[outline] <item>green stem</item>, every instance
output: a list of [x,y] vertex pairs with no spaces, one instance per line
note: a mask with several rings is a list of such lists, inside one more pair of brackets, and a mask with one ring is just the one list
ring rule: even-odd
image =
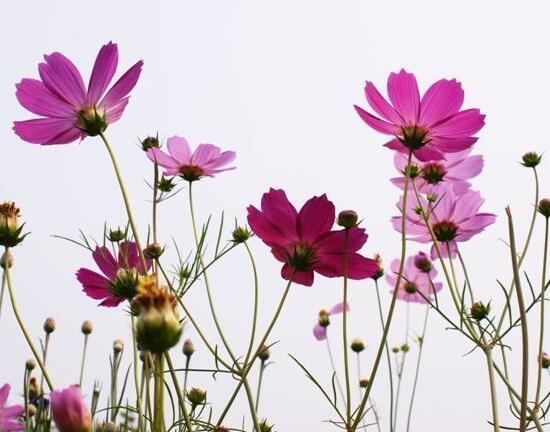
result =
[[[4,277],[7,283],[8,291],[13,311],[20,328],[32,352],[34,357],[38,364],[43,374],[50,391],[55,389],[52,382],[39,354],[21,317],[18,309],[13,290],[10,273],[10,269],[6,266],[4,269]],[[6,248],[6,255],[9,249]]]
[[[405,363],[407,352],[402,350],[401,361],[396,367],[397,371],[398,380],[396,393],[395,404],[395,409],[393,421],[393,430],[397,430],[397,424],[398,414],[400,395],[401,386],[403,381],[403,375]],[[410,321],[410,303],[407,302],[406,308],[406,319],[405,344],[407,344],[408,340],[409,329]],[[397,354],[396,356],[396,362],[397,360]]]
[[344,263],[343,298],[343,351],[345,380],[346,396],[346,416],[347,424],[349,425],[351,421],[351,399],[350,376],[349,370],[348,347],[347,323],[348,285],[348,279],[347,275],[348,271],[348,255],[349,233],[349,229],[345,229],[344,254]]
[[[43,350],[43,355],[42,357],[44,366],[46,366],[47,362],[47,357],[50,339],[50,333],[46,332],[45,336],[45,340]],[[40,389],[44,388],[43,387],[44,378],[44,374],[41,375],[40,385]],[[43,402],[42,398],[40,402]]]
[[6,281],[5,277],[2,277],[2,281],[0,291],[0,319],[1,317],[4,294],[5,293]]
[[253,272],[254,280],[254,303],[253,314],[252,327],[249,344],[245,358],[244,364],[248,363],[253,347],[256,333],[257,321],[258,310],[259,296],[259,288],[258,275],[256,265],[251,251],[247,243],[244,242],[245,247],[248,255],[250,259]]
[[259,404],[261,389],[263,375],[265,368],[265,363],[262,359],[260,366],[258,381],[257,392],[255,404],[256,408],[256,412],[258,410],[259,406]]
[[408,415],[407,420],[407,432],[409,432],[410,428],[414,402],[417,386],[419,375],[422,356],[426,332],[430,307],[431,306],[427,305],[424,320],[422,333],[419,342],[419,349],[414,378]]
[[500,430],[497,395],[495,379],[494,374],[494,363],[492,357],[492,348],[488,347],[485,351],[486,356],[489,375],[490,388],[491,396],[491,402],[493,418],[493,424],[494,432],[499,432]]
[[109,154],[117,179],[122,195],[125,207],[129,222],[132,232],[139,254],[142,267],[146,273],[146,262],[136,226],[132,213],[128,196],[124,183],[116,158],[112,149],[108,141],[103,133],[98,134],[101,138]]
[[164,381],[163,376],[164,368],[163,364],[164,356],[161,354],[154,354],[154,365],[155,369],[154,374],[154,399],[153,406],[154,404],[153,421],[152,432],[164,432]]
[[[541,285],[541,295],[540,318],[540,330],[539,339],[538,356],[537,358],[539,362],[542,356],[544,337],[545,313],[545,299],[546,277],[548,250],[549,224],[549,219],[545,218],[545,234],[543,258]],[[535,402],[535,411],[537,411],[539,407],[540,396],[542,383],[542,368],[539,363],[537,375],[537,382]]]
[[259,420],[257,414],[257,409],[254,403],[254,400],[252,390],[248,381],[246,379],[242,382],[244,383],[245,391],[249,405],[252,418],[254,426],[254,430],[257,432],[261,432],[261,430]]
[[345,398],[342,386],[336,370],[334,359],[331,348],[329,340],[328,329],[327,330],[326,337],[325,339],[328,353],[329,359],[335,380],[337,386],[341,397],[344,402]]
[[527,319],[525,311],[525,307],[520,280],[519,271],[515,241],[515,236],[511,211],[508,206],[506,210],[508,221],[510,244],[510,250],[515,284],[519,309],[522,335],[522,382],[520,406],[520,419],[519,432],[525,432],[527,423],[528,384],[529,353],[528,348],[528,336]]
[[25,366],[24,379],[24,401],[25,423],[25,432],[32,432],[32,427],[30,422],[29,407],[29,393],[30,377],[31,373],[29,369]]
[[88,338],[89,334],[85,334],[84,337],[83,349],[82,353],[81,366],[80,371],[79,386],[82,387],[83,376],[84,372],[86,354],[87,348]]
[[[402,218],[401,231],[401,252],[400,263],[396,282],[386,320],[382,337],[371,373],[369,382],[353,423],[351,426],[351,431],[355,431],[364,413],[370,394],[386,343],[394,311],[398,293],[400,288],[405,261],[406,251],[406,223],[407,201],[409,186],[409,177],[405,175],[405,180],[403,198]],[[412,152],[409,152],[407,164],[409,166],[412,158]]]
[[187,432],[192,432],[192,427],[191,422],[185,405],[185,401],[184,394],[182,394],[176,374],[170,357],[167,351],[164,356],[168,365],[169,369],[176,391],[180,407],[184,417],[184,421],[186,426]]
[[133,315],[131,319],[132,334],[133,356],[133,365],[134,383],[136,391],[136,402],[138,414],[138,432],[142,431],[143,422],[142,403],[142,399],[141,384],[139,378],[139,372],[138,368],[139,360],[139,356],[137,346],[136,334],[135,329],[135,318]]

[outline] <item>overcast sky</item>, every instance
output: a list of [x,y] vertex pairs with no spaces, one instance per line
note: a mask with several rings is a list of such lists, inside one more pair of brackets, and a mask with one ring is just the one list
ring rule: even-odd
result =
[[[150,219],[150,191],[145,182],[151,178],[152,166],[138,147],[138,138],[157,133],[162,138],[177,134],[187,137],[193,145],[206,141],[237,152],[236,170],[196,184],[196,206],[203,222],[210,213],[217,222],[223,209],[227,220],[245,221],[246,205],[259,203],[262,194],[271,186],[284,188],[297,206],[313,195],[327,193],[338,209],[356,208],[370,236],[364,254],[382,253],[387,265],[399,253],[399,236],[390,226],[399,191],[387,181],[394,173],[391,151],[382,147],[385,137],[369,129],[354,112],[353,104],[366,104],[362,89],[367,78],[384,90],[388,74],[403,67],[416,74],[422,91],[439,78],[457,78],[466,90],[465,108],[478,107],[488,116],[473,153],[485,155],[485,170],[473,183],[486,199],[485,210],[500,214],[497,223],[463,247],[479,299],[487,301],[500,295],[495,279],[510,280],[503,209],[509,203],[517,219],[518,237],[523,240],[532,202],[532,174],[517,163],[524,151],[547,149],[550,88],[548,2],[340,1],[165,1],[147,2],[98,0],[84,4],[67,0],[4,2],[0,7],[4,22],[0,29],[4,49],[0,78],[2,167],[0,171],[0,200],[16,200],[32,234],[15,251],[13,280],[22,313],[35,339],[40,338],[43,320],[51,314],[58,322],[48,361],[54,382],[62,387],[78,380],[81,346],[80,323],[87,318],[94,323],[84,387],[88,396],[95,378],[108,388],[108,356],[115,337],[130,341],[129,318],[122,309],[104,309],[83,295],[74,274],[79,267],[95,267],[87,251],[51,235],[77,237],[80,228],[92,239],[101,240],[104,222],[113,227],[125,223],[125,213],[106,152],[98,138],[87,138],[81,143],[43,148],[22,142],[11,131],[12,121],[32,117],[16,102],[14,84],[24,77],[37,77],[37,65],[45,54],[59,50],[75,62],[87,80],[99,47],[110,40],[119,43],[119,72],[143,58],[145,67],[122,119],[106,131],[120,159],[143,239]],[[281,340],[272,351],[273,364],[266,372],[260,414],[269,418],[279,431],[333,430],[324,420],[333,415],[325,402],[286,354],[293,353],[328,386],[330,374],[325,345],[314,340],[311,332],[318,310],[341,301],[341,280],[317,277],[314,287],[294,287],[271,341]],[[471,348],[459,335],[445,330],[445,322],[431,314],[413,425],[413,431],[445,430],[449,432],[489,430],[490,405],[485,360],[479,352],[464,356]],[[229,339],[241,353],[247,340],[251,309],[252,277],[244,249],[238,248],[212,272],[213,294]],[[373,284],[368,281],[351,284],[350,337],[363,337],[367,346],[362,365],[365,372],[371,367],[380,336]],[[6,301],[0,318],[0,383],[9,382],[20,392],[24,362],[30,355]],[[160,237],[168,246],[166,264],[177,263],[172,237],[186,253],[192,246],[192,231],[184,192],[160,206]],[[261,329],[265,327],[283,287],[278,264],[259,240],[251,242],[261,273]],[[410,342],[412,347],[405,371],[401,416],[405,420],[416,349],[412,339],[419,331],[425,308],[412,304]],[[205,387],[216,411],[231,392],[230,379],[191,375],[190,384]],[[196,285],[187,301],[207,333],[216,341],[202,286]],[[385,426],[389,415],[386,372],[383,368],[373,393]],[[404,341],[406,306],[399,304],[389,344],[398,346]],[[211,359],[189,325],[184,336],[197,340],[196,366],[212,367]],[[519,382],[517,335],[513,334],[510,361],[516,386]],[[238,426],[247,409],[242,400],[230,416],[231,426]],[[535,253],[525,268],[538,280],[540,260]],[[340,319],[333,319],[333,346],[339,356]],[[510,421],[505,393],[500,394],[504,422]],[[548,193],[549,170],[541,171],[542,191]],[[444,307],[452,309],[446,289],[439,296]],[[538,225],[533,251],[540,251],[541,231]],[[180,366],[184,366],[180,346],[172,354]],[[388,286],[382,282],[384,305],[389,305]],[[131,362],[128,349],[124,364]]]

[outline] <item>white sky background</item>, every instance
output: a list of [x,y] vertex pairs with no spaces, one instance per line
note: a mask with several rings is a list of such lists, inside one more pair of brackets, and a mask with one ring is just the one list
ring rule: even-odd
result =
[[[138,147],[138,137],[184,135],[195,145],[207,141],[238,152],[236,171],[196,183],[196,204],[202,220],[225,209],[226,219],[244,221],[246,205],[257,204],[269,186],[283,187],[298,205],[314,194],[327,193],[338,209],[353,208],[359,212],[370,235],[365,254],[382,253],[388,266],[399,250],[399,236],[389,225],[400,192],[387,181],[394,173],[391,151],[382,147],[385,137],[369,129],[355,114],[352,104],[366,105],[362,89],[367,78],[384,90],[388,74],[403,67],[416,74],[422,91],[436,79],[457,77],[466,89],[466,108],[478,107],[488,116],[475,151],[485,156],[486,170],[473,182],[486,198],[485,210],[500,214],[498,222],[463,248],[480,299],[501,298],[494,278],[509,280],[508,252],[500,239],[507,237],[502,210],[511,203],[522,240],[532,203],[531,174],[517,163],[524,151],[547,149],[549,50],[548,5],[544,2],[486,2],[399,1],[369,2],[291,1],[111,2],[99,0],[80,5],[71,1],[4,2],[0,10],[4,22],[0,29],[4,57],[0,75],[0,139],[1,145],[0,198],[18,202],[31,235],[15,252],[14,283],[22,314],[37,341],[45,318],[53,315],[59,324],[52,338],[49,368],[56,384],[63,387],[78,380],[82,340],[79,326],[84,319],[92,320],[96,328],[91,337],[84,390],[88,395],[95,377],[108,389],[108,356],[115,337],[130,341],[129,319],[121,309],[98,308],[95,301],[84,296],[74,274],[80,266],[95,268],[87,251],[50,236],[54,234],[76,237],[79,229],[99,241],[105,220],[110,227],[125,223],[125,213],[110,162],[98,138],[89,138],[78,144],[42,148],[20,141],[11,130],[12,121],[34,117],[17,104],[14,84],[24,77],[36,77],[42,54],[59,50],[75,62],[87,80],[99,46],[111,39],[120,45],[120,73],[140,58],[146,63],[123,119],[107,130],[121,164],[143,238],[150,219],[149,190],[143,181],[151,176],[152,166]],[[317,277],[313,288],[295,287],[270,341],[280,340],[266,374],[260,410],[280,431],[333,430],[321,421],[331,416],[328,406],[286,354],[295,354],[327,385],[330,374],[325,345],[314,340],[311,331],[319,309],[340,302],[341,281]],[[485,362],[480,352],[462,357],[471,347],[458,335],[444,329],[445,323],[433,313],[429,327],[412,431],[489,430],[490,406]],[[212,272],[215,300],[230,341],[242,352],[247,341],[251,310],[252,278],[244,251],[240,248]],[[371,281],[351,284],[351,337],[363,337],[367,346],[362,370],[369,371],[381,334]],[[31,355],[5,302],[0,323],[0,383],[9,382],[20,392],[24,361]],[[261,271],[261,331],[265,327],[283,287],[278,264],[259,240],[250,241]],[[171,235],[185,251],[193,245],[185,191],[160,207],[161,241],[171,244]],[[209,376],[191,375],[190,384],[206,387],[217,411],[232,388],[227,378],[214,383]],[[203,289],[197,285],[187,300],[208,334],[215,337]],[[373,394],[386,426],[389,413],[384,366]],[[412,351],[406,366],[401,415],[405,420],[416,348],[411,339]],[[406,306],[399,303],[389,344],[402,344]],[[193,338],[199,350],[192,363],[208,367],[212,361],[189,325],[184,336]],[[514,348],[510,356],[514,384],[519,385],[519,345],[516,332],[509,342]],[[424,307],[411,305],[411,338],[420,330]],[[230,417],[236,427],[247,408],[243,397]],[[526,268],[538,282],[540,259],[534,253]],[[334,349],[339,350],[340,318],[331,327]],[[542,194],[548,190],[548,164],[541,169]],[[500,389],[503,418],[508,421],[506,394]],[[443,290],[440,300],[451,311],[450,295]],[[539,223],[533,251],[540,251],[541,233]],[[170,244],[165,259],[175,263],[175,250]],[[172,355],[183,368],[183,357],[179,346]],[[388,286],[382,282],[385,306],[389,304]],[[123,364],[131,362],[128,348]]]

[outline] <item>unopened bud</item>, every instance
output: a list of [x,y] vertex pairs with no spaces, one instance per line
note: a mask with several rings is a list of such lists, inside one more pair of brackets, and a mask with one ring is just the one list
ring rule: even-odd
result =
[[35,405],[31,403],[29,403],[27,407],[28,414],[29,418],[31,418],[35,416],[37,411],[37,409]]
[[359,384],[360,387],[363,388],[367,388],[369,384],[369,380],[367,379],[360,379]]
[[41,389],[35,377],[32,377],[29,381],[29,390],[28,388],[29,395],[29,399],[32,400],[38,397],[41,393]]
[[536,167],[540,163],[542,156],[537,154],[536,152],[527,152],[529,153],[525,153],[522,157],[522,165],[526,167],[532,168]]
[[157,183],[157,187],[161,192],[168,193],[172,191],[176,185],[173,181],[173,178],[167,178],[163,176]]
[[127,233],[126,231],[123,231],[119,228],[114,230],[110,229],[107,237],[108,237],[109,241],[116,243],[120,242],[126,239]]
[[243,227],[237,227],[232,233],[232,237],[234,242],[237,243],[241,243],[245,242],[250,238],[252,234],[250,230],[247,229],[249,228]]
[[470,312],[470,316],[475,320],[479,322],[480,321],[484,319],[489,315],[490,311],[490,304],[486,305],[485,306],[483,302],[479,301],[474,303],[471,307]]
[[419,176],[421,172],[421,170],[419,166],[415,164],[411,164],[407,166],[406,166],[404,171],[403,174],[410,179],[413,179]]
[[365,346],[362,340],[357,338],[351,341],[351,348],[353,352],[358,353],[362,352],[365,348]]
[[159,139],[158,141],[158,136],[156,137],[149,136],[142,140],[141,143],[142,148],[146,153],[149,149],[154,148],[159,148],[160,146]]
[[400,348],[402,352],[406,353],[409,352],[410,348],[408,344],[404,343],[406,344],[402,344]]
[[32,359],[28,359],[25,364],[25,366],[28,371],[32,371],[36,366],[36,364],[34,360]]
[[187,398],[188,400],[191,404],[193,409],[194,409],[199,405],[204,404],[206,400],[206,391],[198,388],[191,388],[187,393]]
[[400,349],[399,347],[394,347],[390,350],[394,353],[399,353]]
[[124,348],[124,344],[122,340],[118,339],[116,339],[113,343],[113,350],[115,354],[118,354],[122,352]]
[[231,431],[227,428],[223,426],[217,426],[214,428],[214,432],[229,432]]
[[548,369],[550,366],[550,357],[546,352],[542,352],[540,358],[540,364],[541,368]]
[[538,205],[538,210],[540,214],[541,214],[548,219],[550,216],[550,199],[545,198],[541,200],[540,201]]
[[191,357],[195,351],[195,348],[193,343],[191,339],[187,339],[184,341],[183,348],[183,354],[187,357]]
[[156,243],[153,243],[149,245],[144,249],[144,254],[146,258],[151,259],[157,259],[163,254],[164,250],[164,248],[160,246],[160,245]]
[[265,419],[259,424],[260,428],[260,432],[272,432],[273,430],[273,425],[269,425],[267,422],[267,419]]
[[46,334],[50,334],[54,332],[56,328],[56,323],[53,317],[48,317],[45,321],[43,325],[43,329]]
[[0,204],[0,245],[6,247],[13,247],[22,242],[26,235],[20,235],[24,225],[19,226],[20,209],[16,206],[14,202],[7,201]]
[[263,345],[261,350],[258,355],[258,358],[263,362],[267,361],[269,359],[270,355],[270,350],[268,346]]
[[348,229],[353,227],[357,225],[358,221],[358,214],[353,210],[343,210],[338,214],[337,223],[340,226]]
[[384,270],[382,258],[379,254],[375,254],[374,259],[378,268],[376,272],[373,274],[372,279],[376,281],[377,280],[384,275]]
[[81,326],[81,331],[84,335],[88,335],[92,333],[93,329],[93,324],[89,321],[87,320],[83,322]]
[[329,326],[330,322],[329,316],[330,316],[328,312],[324,309],[322,309],[319,313],[318,323],[320,326],[325,328]]
[[416,268],[425,273],[429,273],[432,269],[433,265],[431,260],[427,254],[423,252],[419,252],[414,258],[414,264]]
[[0,259],[0,267],[4,268],[11,268],[13,265],[13,256],[9,251],[5,251],[2,255]]

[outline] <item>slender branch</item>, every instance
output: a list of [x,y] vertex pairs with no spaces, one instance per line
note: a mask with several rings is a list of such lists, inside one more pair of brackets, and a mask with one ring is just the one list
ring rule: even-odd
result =
[[[545,217],[545,234],[543,258],[541,284],[541,294],[540,317],[540,330],[539,339],[538,356],[537,358],[540,363],[542,357],[544,337],[545,315],[545,299],[546,277],[548,250],[549,224],[549,218]],[[542,368],[539,364],[537,371],[537,382],[535,402],[535,412],[539,407],[540,396],[542,384]]]
[[166,360],[176,391],[181,411],[183,413],[185,425],[186,425],[187,432],[192,432],[192,427],[191,423],[187,409],[185,405],[185,400],[184,393],[182,394],[176,374],[170,357],[168,352],[164,352],[164,357]]

